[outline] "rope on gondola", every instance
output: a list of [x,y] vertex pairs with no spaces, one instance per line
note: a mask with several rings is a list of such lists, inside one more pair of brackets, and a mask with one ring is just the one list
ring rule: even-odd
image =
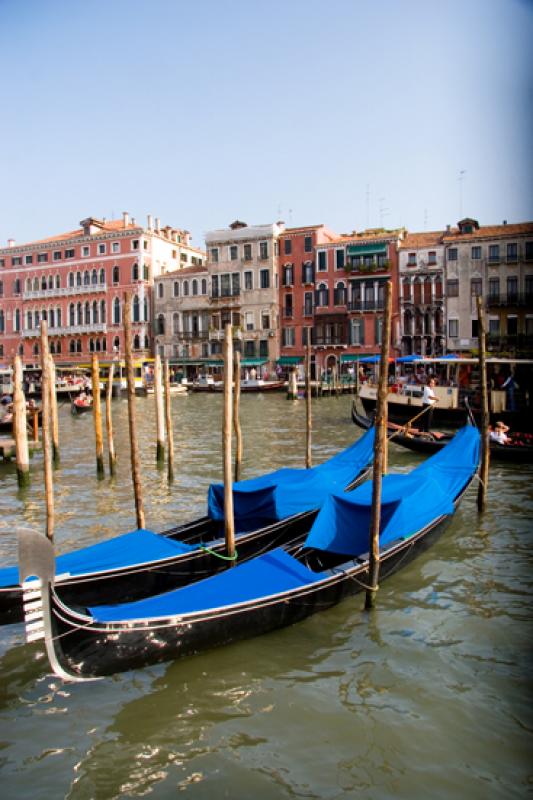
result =
[[226,561],[236,561],[238,557],[238,554],[236,550],[233,556],[226,556],[211,549],[203,545],[199,545],[199,549],[203,550],[209,554]]

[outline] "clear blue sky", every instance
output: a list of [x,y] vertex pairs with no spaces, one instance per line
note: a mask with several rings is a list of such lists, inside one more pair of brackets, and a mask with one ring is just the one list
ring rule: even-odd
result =
[[533,77],[532,72],[533,0],[81,0],[0,0],[0,79],[3,112],[0,157],[0,243],[11,237],[21,242],[75,228],[84,216],[118,217],[124,209],[144,223],[148,213],[191,231],[194,245],[202,246],[205,232],[239,218],[251,223],[266,223],[281,218],[293,226],[323,222],[339,233],[370,226],[407,226],[410,230],[438,229],[457,221],[461,211],[485,224],[533,220]]

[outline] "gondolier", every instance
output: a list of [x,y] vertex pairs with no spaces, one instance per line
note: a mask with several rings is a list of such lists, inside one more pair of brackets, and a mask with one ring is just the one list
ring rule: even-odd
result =
[[422,417],[422,426],[423,430],[428,432],[431,429],[433,416],[433,409],[438,400],[438,399],[434,391],[435,382],[435,378],[430,378],[425,386],[423,391],[422,404],[425,411]]

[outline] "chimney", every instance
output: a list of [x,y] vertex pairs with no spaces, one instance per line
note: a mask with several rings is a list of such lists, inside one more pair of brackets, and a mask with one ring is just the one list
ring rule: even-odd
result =
[[7,244],[8,248],[11,248],[15,246],[15,240],[13,239],[8,239]]
[[155,218],[155,227],[156,233],[160,234],[160,218]]
[[147,227],[149,231],[151,231],[153,227],[153,221],[152,216],[153,215],[149,214],[147,216]]
[[446,231],[449,232],[451,231],[451,226],[452,225],[448,224],[446,226]]
[[503,224],[504,226],[507,225],[507,220],[503,220]]
[[134,227],[136,224],[136,220],[133,216],[131,219],[131,223]]
[[123,212],[123,227],[126,228],[128,227],[129,221],[129,213],[127,212]]

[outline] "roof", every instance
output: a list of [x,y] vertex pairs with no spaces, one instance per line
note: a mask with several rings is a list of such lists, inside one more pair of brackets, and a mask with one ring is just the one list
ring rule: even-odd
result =
[[533,236],[533,222],[525,222],[521,223],[482,226],[470,233],[462,233],[456,226],[449,231],[445,231],[443,237],[443,242],[450,243],[483,239],[492,239],[504,237],[514,237],[524,235],[529,235]]
[[436,246],[443,243],[443,237],[446,231],[431,231],[433,232],[412,233],[408,233],[405,238],[401,243],[399,247],[401,249],[416,249]]
[[179,269],[179,268],[165,273],[162,275],[158,276],[158,279],[166,278],[170,279],[184,276],[185,275],[203,273],[207,274],[208,270],[205,266],[201,265],[193,265],[186,267]]

